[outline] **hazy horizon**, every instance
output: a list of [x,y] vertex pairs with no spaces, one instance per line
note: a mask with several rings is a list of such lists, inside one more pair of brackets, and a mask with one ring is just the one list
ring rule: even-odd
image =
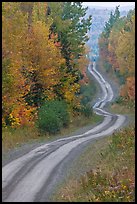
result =
[[108,8],[114,8],[119,5],[120,5],[120,8],[125,7],[135,7],[135,2],[83,2],[83,6],[86,7],[84,6],[93,7],[102,7],[110,9]]

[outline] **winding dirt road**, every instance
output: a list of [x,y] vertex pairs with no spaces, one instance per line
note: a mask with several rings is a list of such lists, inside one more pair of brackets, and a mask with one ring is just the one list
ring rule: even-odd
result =
[[105,116],[103,122],[92,129],[88,131],[83,134],[73,136],[59,139],[52,142],[47,143],[36,148],[28,153],[17,159],[9,163],[2,168],[2,196],[3,202],[41,202],[46,201],[47,196],[49,195],[56,183],[56,178],[62,174],[62,170],[61,165],[68,159],[75,148],[75,154],[78,147],[83,144],[96,138],[112,134],[115,130],[121,127],[124,123],[126,118],[124,116],[116,114],[112,114],[108,112],[104,109],[108,102],[110,102],[113,98],[113,91],[110,85],[101,75],[96,69],[96,65],[94,61],[92,68],[90,63],[88,69],[92,75],[93,75],[100,85],[102,90],[102,96],[99,101],[97,101],[93,107],[94,110],[97,114]]

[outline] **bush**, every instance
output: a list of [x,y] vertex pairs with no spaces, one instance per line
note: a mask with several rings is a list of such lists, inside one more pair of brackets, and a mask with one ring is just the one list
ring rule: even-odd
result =
[[83,97],[81,100],[81,104],[83,105],[86,105],[90,100],[89,101],[89,97],[85,96],[87,97]]
[[125,84],[126,80],[126,74],[125,76],[121,74],[119,70],[115,72],[115,74],[119,81],[120,85],[121,85]]
[[118,96],[115,101],[117,104],[122,104],[123,102],[123,97],[122,96]]
[[81,102],[79,102],[83,105],[85,105],[92,101],[93,96],[96,90],[94,86],[93,87],[93,83],[92,85],[90,84],[86,85],[81,86],[80,91],[81,97],[82,95]]
[[89,118],[92,114],[93,112],[91,107],[89,106],[91,105],[85,105],[87,106],[82,106],[80,110],[80,111],[84,116]]
[[82,112],[80,113],[84,115],[84,116],[89,118],[92,114],[93,113],[92,108],[90,104],[90,102],[91,102],[96,89],[96,88],[93,84],[89,83],[90,84],[81,86],[80,90],[81,98],[81,102],[80,100],[81,107],[79,111],[80,112]]
[[109,73],[112,69],[111,63],[110,65],[106,60],[104,63],[104,67],[107,73]]
[[60,130],[63,126],[67,126],[69,122],[69,115],[67,109],[67,104],[63,101],[53,100],[55,101],[49,101],[45,102],[45,104],[41,106],[38,112],[38,122],[37,120],[38,127],[41,131],[45,131],[50,133],[51,135],[52,133],[54,134],[60,131]]

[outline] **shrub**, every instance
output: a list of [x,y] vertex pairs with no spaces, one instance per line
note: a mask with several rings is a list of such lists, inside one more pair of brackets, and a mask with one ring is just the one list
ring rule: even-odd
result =
[[122,75],[118,69],[115,73],[115,74],[119,81],[120,85],[121,85],[125,84],[126,80],[126,76],[127,78],[126,74],[124,74]]
[[80,110],[80,111],[84,116],[89,118],[92,114],[93,113],[92,109],[89,104],[88,105],[82,106]]
[[83,105],[86,105],[90,100],[89,101],[89,97],[85,96],[87,97],[83,97],[81,100],[81,104]]
[[118,96],[115,101],[117,104],[122,104],[123,102],[123,97],[119,96]]
[[104,67],[107,73],[109,73],[112,69],[111,63],[110,65],[106,60],[104,63]]
[[69,122],[69,115],[67,109],[67,104],[63,101],[53,100],[55,101],[46,101],[45,104],[42,105],[38,111],[38,122],[37,120],[38,127],[41,131],[45,131],[51,133],[51,134],[53,133],[54,134],[60,131],[60,130],[63,126],[67,126]]
[[93,87],[93,83],[92,85],[90,84],[86,85],[81,86],[80,93],[82,97],[81,100],[80,104],[81,102],[81,105],[85,105],[90,102],[92,101],[93,96],[95,92],[96,91],[94,85]]

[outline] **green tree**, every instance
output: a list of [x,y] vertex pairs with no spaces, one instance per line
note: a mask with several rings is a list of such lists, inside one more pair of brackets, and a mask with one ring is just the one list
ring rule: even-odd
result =
[[[62,47],[61,48],[62,54],[66,60],[66,62],[68,69],[72,70],[74,66],[74,60],[78,59],[81,54],[83,53],[84,47],[85,42],[88,40],[87,33],[87,32],[90,28],[91,24],[91,17],[90,15],[88,19],[84,19],[84,17],[86,13],[87,8],[83,8],[81,2],[62,2],[64,3],[58,2],[60,3],[52,4],[54,3],[49,3],[49,5],[51,9],[51,15],[53,18],[53,23],[51,27],[51,32],[58,33],[58,39],[61,43]],[[54,13],[56,13],[56,17],[55,15]]]
[[117,6],[114,12],[114,15],[112,11],[110,14],[110,17],[108,21],[109,22],[106,22],[104,29],[100,36],[99,41],[99,49],[100,55],[103,65],[107,72],[108,71],[112,70],[112,65],[109,59],[109,56],[110,54],[108,49],[109,45],[109,38],[111,34],[112,30],[112,29],[114,25],[118,20],[120,17],[119,6]]
[[[84,48],[85,43],[88,39],[87,35],[87,31],[90,29],[91,23],[91,15],[88,19],[84,19],[84,17],[86,13],[87,8],[83,8],[81,2],[59,2],[55,4],[54,2],[50,2],[48,3],[50,10],[50,16],[52,17],[53,21],[52,25],[51,26],[51,33],[50,38],[53,34],[56,35],[57,33],[57,41],[61,43],[61,47],[60,47],[62,55],[65,58],[66,64],[67,69],[62,69],[63,75],[62,79],[61,80],[62,88],[61,86],[57,86],[55,90],[57,92],[64,92],[64,94],[60,94],[60,96],[67,98],[67,100],[72,102],[74,98],[77,99],[74,96],[79,90],[79,84],[78,86],[79,81],[81,78],[81,74],[79,68],[79,64],[78,60],[84,53],[85,46]],[[69,91],[66,87],[67,86],[71,87]],[[72,96],[73,94],[73,99],[72,100]],[[75,101],[74,104],[76,104]],[[65,79],[64,77],[65,74]]]

